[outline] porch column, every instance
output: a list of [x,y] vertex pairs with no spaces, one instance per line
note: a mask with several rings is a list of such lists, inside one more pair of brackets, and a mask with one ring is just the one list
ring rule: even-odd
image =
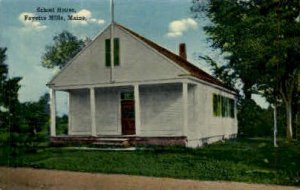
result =
[[71,91],[68,91],[68,135],[71,135],[72,133],[72,127],[71,129],[72,125],[72,120],[71,116],[72,118],[71,105]]
[[141,133],[141,128],[140,130],[141,125],[140,110],[140,99],[139,90],[139,86],[140,85],[136,84],[134,86],[134,98],[135,102],[134,100],[135,106],[135,123],[136,135],[140,135]]
[[184,82],[183,81],[182,88],[182,94],[183,102],[182,100],[183,104],[183,135],[187,135],[188,133],[188,83]]
[[96,136],[97,135],[96,132],[96,125],[95,112],[96,114],[95,105],[95,92],[94,88],[90,88],[90,105],[91,121],[91,134],[92,136]]
[[50,135],[51,137],[55,137],[56,135],[56,93],[54,89],[50,89]]

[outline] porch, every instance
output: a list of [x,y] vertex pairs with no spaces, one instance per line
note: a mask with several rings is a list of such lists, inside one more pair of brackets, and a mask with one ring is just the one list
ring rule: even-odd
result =
[[[189,83],[185,80],[167,81],[163,83],[146,83],[119,85],[121,84],[100,85],[96,86],[64,88],[54,88],[50,89],[51,106],[51,121],[50,130],[51,142],[56,144],[67,143],[73,143],[106,144],[137,145],[135,144],[185,145],[188,132],[188,100],[189,94],[194,85]],[[68,135],[56,135],[56,91],[64,91],[69,93]]]

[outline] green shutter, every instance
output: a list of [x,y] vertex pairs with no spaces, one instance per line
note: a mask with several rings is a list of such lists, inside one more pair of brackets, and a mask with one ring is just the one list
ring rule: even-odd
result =
[[[119,38],[114,38],[114,64],[115,66],[119,66],[120,64],[120,42]],[[111,66],[111,46],[110,39],[106,39],[105,42],[105,62],[106,66]]]
[[217,97],[218,97],[218,116],[222,116],[222,98],[219,94]]
[[235,103],[233,99],[230,99],[230,117],[233,118],[235,117]]
[[213,111],[215,116],[222,116],[222,111],[223,113],[222,108],[223,107],[222,104],[223,100],[222,102],[222,96],[214,94],[213,95]]
[[110,39],[106,39],[105,42],[105,64],[106,66],[110,66],[111,64],[111,53],[110,55],[111,48],[110,43]]
[[120,51],[119,38],[115,38],[114,41],[114,64],[115,66],[119,66],[120,64]]
[[214,116],[218,116],[218,96],[215,94],[213,94],[213,112]]

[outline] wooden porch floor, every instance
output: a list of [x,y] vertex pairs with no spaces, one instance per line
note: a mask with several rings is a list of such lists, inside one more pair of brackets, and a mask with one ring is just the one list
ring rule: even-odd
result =
[[164,146],[173,145],[182,146],[186,146],[187,138],[184,136],[168,136],[154,137],[150,137],[131,135],[111,135],[89,136],[67,135],[59,135],[61,136],[50,137],[50,139],[51,143],[56,145],[69,144],[85,144],[102,145],[123,146],[147,145],[160,145]]

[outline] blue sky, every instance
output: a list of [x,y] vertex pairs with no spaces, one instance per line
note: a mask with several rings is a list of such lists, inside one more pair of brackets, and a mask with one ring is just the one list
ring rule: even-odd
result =
[[[92,39],[110,23],[110,11],[109,0],[0,0],[0,46],[8,48],[7,54],[10,76],[19,76],[23,77],[19,96],[20,101],[35,101],[48,90],[45,85],[57,71],[43,68],[41,65],[41,57],[45,50],[45,46],[51,44],[53,36],[66,29],[80,38],[88,37]],[[208,71],[205,63],[201,63],[195,59],[195,54],[208,55],[216,59],[221,60],[221,56],[210,48],[205,34],[201,28],[209,22],[205,19],[193,19],[189,9],[191,5],[191,0],[115,0],[115,21],[150,39],[172,51],[177,52],[178,44],[184,41],[187,45],[187,52],[189,61]],[[69,14],[84,15],[89,19],[85,22],[57,21],[37,21],[33,22],[24,20],[24,15],[35,16],[48,16],[50,13],[40,13],[35,10],[39,7],[48,8],[55,8],[59,7],[76,9],[76,13],[60,14],[66,17]]]

